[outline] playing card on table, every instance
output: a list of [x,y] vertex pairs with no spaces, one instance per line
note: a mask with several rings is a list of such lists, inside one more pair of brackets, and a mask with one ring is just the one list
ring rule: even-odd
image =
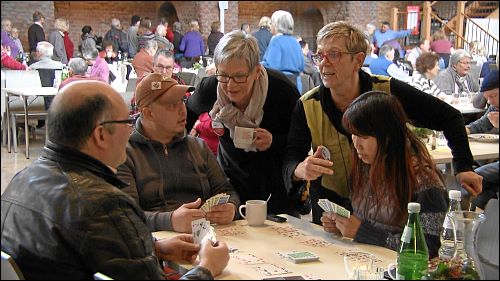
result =
[[291,273],[291,271],[284,267],[273,264],[262,264],[255,267],[253,268],[259,272],[269,276],[270,275],[286,274]]
[[231,259],[233,259],[237,261],[238,263],[246,265],[259,264],[265,263],[264,259],[261,258],[256,256],[255,255],[250,253],[237,252],[235,253],[231,253],[230,255]]

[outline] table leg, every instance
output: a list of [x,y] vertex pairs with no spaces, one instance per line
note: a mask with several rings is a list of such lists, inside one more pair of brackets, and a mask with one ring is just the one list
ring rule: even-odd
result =
[[25,140],[26,154],[26,158],[29,159],[29,134],[28,115],[28,106],[27,102],[28,98],[27,96],[23,96],[24,106],[25,118]]
[[11,130],[10,126],[11,126],[10,122],[10,118],[9,99],[9,94],[7,91],[5,94],[5,103],[6,111],[7,137],[7,149],[8,153],[11,153]]

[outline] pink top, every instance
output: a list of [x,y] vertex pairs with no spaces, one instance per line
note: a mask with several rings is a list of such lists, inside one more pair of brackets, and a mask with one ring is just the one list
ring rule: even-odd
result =
[[447,54],[451,54],[450,50],[453,46],[451,42],[447,40],[442,39],[440,40],[434,41],[430,43],[430,46],[431,50],[437,53]]
[[104,59],[98,56],[94,64],[91,68],[88,74],[89,77],[95,77],[100,80],[105,81],[109,84],[109,69],[108,65]]
[[200,138],[201,138],[206,142],[210,149],[214,154],[215,155],[217,155],[219,141],[219,137],[215,134],[212,128],[212,120],[209,115],[208,113],[204,113],[198,117],[200,118],[198,119],[199,123],[196,124],[194,128],[198,133]]

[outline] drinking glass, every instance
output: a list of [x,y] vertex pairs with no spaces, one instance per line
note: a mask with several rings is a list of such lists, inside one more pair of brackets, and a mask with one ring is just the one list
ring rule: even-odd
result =
[[372,275],[372,271],[374,256],[371,254],[364,252],[349,252],[344,255],[344,261],[345,267],[349,280],[362,280],[371,279]]
[[460,93],[459,100],[459,104],[463,107],[467,107],[470,103],[469,93],[468,93],[464,91]]

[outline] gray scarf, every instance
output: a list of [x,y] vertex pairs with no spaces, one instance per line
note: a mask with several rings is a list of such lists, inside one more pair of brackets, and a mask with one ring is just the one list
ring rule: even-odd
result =
[[[260,71],[259,78],[254,81],[250,101],[244,112],[240,111],[229,99],[223,89],[220,83],[218,83],[217,92],[217,99],[212,109],[209,114],[212,120],[223,123],[229,130],[231,139],[233,139],[235,126],[254,128],[258,128],[259,127],[263,117],[263,107],[266,100],[268,89],[268,77],[266,69],[260,65]],[[252,144],[246,151],[257,151],[255,145]]]

